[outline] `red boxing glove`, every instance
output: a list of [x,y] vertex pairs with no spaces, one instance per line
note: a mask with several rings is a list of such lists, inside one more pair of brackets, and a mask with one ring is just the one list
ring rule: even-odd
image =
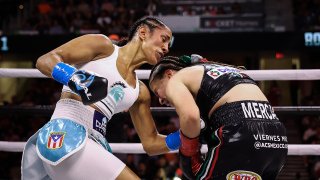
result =
[[[186,167],[191,165],[192,174],[193,176],[192,177],[199,171],[202,165],[203,161],[203,160],[201,157],[201,153],[200,151],[201,145],[199,142],[199,137],[194,138],[190,138],[186,136],[180,131],[181,144],[180,149],[179,149],[182,156],[180,156],[180,161],[182,166],[183,165],[182,169],[187,176],[191,178],[191,172],[187,172],[190,171],[190,167]],[[188,166],[188,164],[187,162],[190,162]]]

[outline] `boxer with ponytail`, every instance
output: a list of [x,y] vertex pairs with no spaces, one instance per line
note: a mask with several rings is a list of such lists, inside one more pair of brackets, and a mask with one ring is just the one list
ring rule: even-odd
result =
[[[234,66],[217,62],[209,61],[199,55],[194,55],[188,56],[184,55],[179,57],[173,56],[169,56],[165,57],[153,67],[150,74],[149,81],[150,88],[159,99],[160,103],[175,107],[180,123],[180,133],[181,145],[179,149],[180,165],[184,175],[188,179],[212,179],[216,180],[235,179],[254,179],[259,180],[264,179],[275,180],[286,160],[288,143],[285,139],[269,140],[258,138],[263,136],[280,137],[286,137],[286,129],[273,110],[266,97],[257,85],[256,82],[245,73],[245,68],[241,66]],[[203,156],[200,151],[202,144],[208,144],[208,152]],[[262,146],[256,146],[257,143],[265,144]],[[272,143],[276,146],[267,146]]]

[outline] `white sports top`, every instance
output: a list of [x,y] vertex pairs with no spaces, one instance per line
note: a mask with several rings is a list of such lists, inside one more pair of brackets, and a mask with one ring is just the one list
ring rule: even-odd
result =
[[[122,77],[117,69],[116,62],[118,57],[119,47],[114,45],[115,48],[113,53],[109,56],[97,60],[91,61],[85,64],[78,65],[74,66],[79,69],[88,71],[89,72],[93,72],[97,75],[106,78],[108,81],[108,96],[102,100],[95,103],[94,104],[102,113],[110,119],[113,115],[113,114],[128,110],[137,99],[139,94],[139,84],[137,74],[136,77],[136,83],[135,88],[131,87]],[[74,93],[68,86],[63,86],[62,92],[69,92]]]

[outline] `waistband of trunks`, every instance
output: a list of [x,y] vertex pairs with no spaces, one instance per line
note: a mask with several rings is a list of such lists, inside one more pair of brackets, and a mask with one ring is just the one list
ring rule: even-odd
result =
[[101,134],[103,136],[105,136],[106,132],[106,126],[109,120],[107,117],[106,117],[101,113],[97,111],[93,108],[89,106],[84,105],[80,102],[75,100],[69,99],[62,99],[57,102],[55,110],[51,118],[52,119],[63,118],[67,118],[84,126],[90,131],[88,132],[93,132]]
[[228,103],[226,103],[215,110],[209,119],[209,122],[212,126],[217,128],[222,126],[225,125],[236,123],[245,120],[251,120],[274,121],[279,121],[279,120],[272,107],[269,102],[265,101],[258,101],[246,100],[244,101],[239,101]]

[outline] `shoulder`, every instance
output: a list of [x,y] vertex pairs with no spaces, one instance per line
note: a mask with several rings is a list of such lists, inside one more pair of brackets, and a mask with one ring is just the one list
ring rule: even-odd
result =
[[77,37],[79,38],[83,41],[96,42],[96,44],[104,44],[105,46],[107,45],[112,46],[112,42],[106,35],[100,34],[87,34]]
[[100,52],[101,56],[108,56],[112,54],[114,50],[114,46],[111,40],[106,36],[102,34],[87,34],[80,37],[82,42],[85,43],[89,43],[92,49],[93,49],[97,52]]
[[151,96],[148,88],[143,82],[139,80],[139,95],[137,101],[140,102],[149,102],[151,98]]
[[196,93],[198,90],[202,81],[203,76],[204,72],[204,66],[200,65],[199,66],[197,65],[198,66],[193,66],[185,68],[179,71],[169,80],[168,85],[169,89],[172,91],[175,91],[175,88],[182,85],[188,88],[192,93]]
[[177,72],[174,79],[180,79],[185,80],[192,79],[192,78],[197,76],[198,75],[202,75],[204,72],[204,66],[200,65],[195,65],[197,66],[192,66],[184,68]]

